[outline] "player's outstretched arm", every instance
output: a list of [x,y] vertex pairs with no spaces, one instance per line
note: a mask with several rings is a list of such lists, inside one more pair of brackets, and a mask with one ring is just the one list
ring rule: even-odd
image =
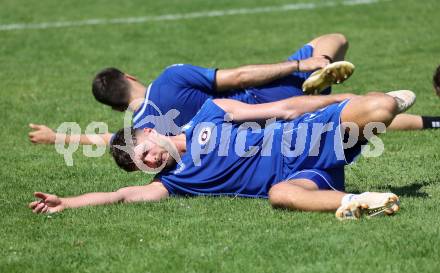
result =
[[268,120],[266,119],[275,118],[289,120],[293,119],[305,113],[316,111],[331,104],[341,102],[346,99],[350,99],[356,97],[356,95],[350,94],[334,94],[336,95],[316,96],[303,96],[295,97],[275,102],[260,104],[248,104],[229,99],[215,99],[214,102],[226,112],[230,114],[233,120],[239,122]]
[[88,134],[74,135],[60,134],[56,133],[50,128],[44,125],[33,124],[29,124],[29,126],[32,130],[28,135],[30,141],[35,144],[55,144],[57,139],[64,139],[64,144],[74,143],[78,143],[84,145],[91,145],[108,146],[112,137],[113,133],[99,134]]
[[216,90],[221,92],[235,89],[259,86],[287,76],[296,71],[313,71],[324,67],[329,64],[329,60],[322,56],[318,56],[299,61],[288,61],[280,63],[272,64],[249,65],[231,69],[221,69],[216,72]]
[[86,206],[92,206],[105,205],[117,203],[124,203],[158,201],[169,196],[168,192],[164,186],[159,181],[154,181],[146,186],[135,186],[122,188],[114,192],[103,192],[89,193],[79,196],[62,198],[55,195],[39,192],[34,193],[35,197],[41,199],[38,201],[34,201],[29,204],[29,208],[35,213],[54,213],[63,211],[64,209],[73,208],[78,208]]

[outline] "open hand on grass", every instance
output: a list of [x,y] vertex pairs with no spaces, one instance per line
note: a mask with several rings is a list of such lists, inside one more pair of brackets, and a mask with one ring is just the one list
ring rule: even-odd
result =
[[44,125],[30,124],[29,123],[29,127],[33,130],[28,134],[30,142],[37,144],[53,144],[55,143],[56,135],[54,131],[50,128]]
[[62,211],[64,208],[63,204],[62,199],[55,195],[48,194],[40,192],[35,192],[34,195],[37,199],[38,198],[42,200],[32,202],[29,204],[29,208],[32,209],[33,213],[38,213],[36,214],[45,213],[54,213]]

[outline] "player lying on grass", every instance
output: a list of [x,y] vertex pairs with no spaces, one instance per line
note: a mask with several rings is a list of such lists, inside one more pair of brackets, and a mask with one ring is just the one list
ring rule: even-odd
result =
[[[410,91],[395,91],[387,94],[372,93],[362,96],[347,94],[308,97],[302,96],[271,103],[252,105],[229,99],[208,99],[199,111],[184,128],[184,132],[175,136],[164,136],[149,128],[120,130],[115,136],[111,146],[111,152],[117,164],[127,171],[154,170],[157,174],[151,184],[123,188],[114,192],[102,193],[91,193],[75,197],[60,198],[54,195],[39,192],[34,195],[42,200],[30,203],[29,207],[36,213],[57,212],[70,208],[104,204],[157,201],[173,196],[222,195],[267,198],[274,207],[309,211],[336,211],[336,216],[340,219],[358,218],[365,213],[371,216],[383,213],[392,214],[399,209],[399,198],[391,193],[364,193],[357,195],[344,193],[344,166],[352,162],[360,152],[361,145],[366,144],[368,139],[380,131],[370,126],[372,122],[383,123],[383,129],[390,124],[395,116],[409,108],[415,100],[415,95]],[[359,136],[351,145],[344,147],[343,141]],[[255,121],[265,125],[262,129]]]
[[[180,114],[172,121],[179,127],[187,123],[197,112],[206,100],[210,98],[229,98],[239,100],[246,103],[262,103],[275,101],[303,94],[302,85],[313,71],[324,67],[329,64],[330,60],[339,61],[343,60],[348,46],[347,41],[342,34],[327,34],[314,39],[289,57],[286,62],[275,64],[245,66],[233,69],[218,69],[204,68],[191,65],[174,65],[167,68],[147,87],[131,76],[113,68],[106,69],[97,74],[93,81],[92,90],[96,100],[109,106],[114,110],[123,111],[128,109],[134,112],[133,119],[133,127],[138,128],[152,127],[150,123],[143,121],[145,117],[150,116],[164,115],[174,109]],[[34,131],[29,134],[30,140],[35,143],[54,144],[56,137],[55,132],[44,125],[30,125]],[[78,141],[82,144],[104,143],[109,144],[112,134],[97,135],[66,137],[66,142]],[[338,81],[343,81],[351,75],[350,66],[346,70],[335,69],[332,73],[337,73]],[[166,128],[154,128],[162,133],[178,133],[181,128],[172,128],[164,126]],[[326,93],[331,91],[326,89]]]
[[[234,99],[247,103],[263,103],[276,101],[290,97],[303,95],[303,87],[308,92],[312,92],[318,89],[323,94],[329,94],[331,90],[330,85],[337,82],[342,82],[348,78],[353,71],[353,66],[347,63],[329,64],[330,60],[339,62],[344,60],[348,45],[346,38],[341,34],[327,34],[314,39],[288,58],[287,62],[269,65],[254,65],[241,67],[234,69],[209,69],[188,65],[178,65],[169,67],[151,84],[147,88],[133,77],[123,73],[116,69],[107,69],[99,73],[93,81],[93,94],[97,100],[117,110],[123,111],[129,108],[134,112],[132,125],[136,128],[151,128],[151,123],[145,121],[145,116],[160,115],[157,110],[161,111],[163,115],[174,109],[180,114],[174,119],[174,123],[179,127],[187,123],[195,114],[207,99],[221,97]],[[416,129],[429,128],[431,123],[425,121],[423,117],[403,114],[398,116],[389,127],[393,129]],[[56,132],[44,125],[38,125],[30,124],[33,131],[29,133],[30,140],[34,143],[54,144],[56,139]],[[70,136],[63,135],[58,139],[65,139],[66,143],[77,142],[84,144],[108,144],[113,134],[81,135]],[[180,129],[167,126],[167,121],[162,121],[163,127],[155,129],[162,133],[177,133]],[[317,69],[313,77],[309,76]]]

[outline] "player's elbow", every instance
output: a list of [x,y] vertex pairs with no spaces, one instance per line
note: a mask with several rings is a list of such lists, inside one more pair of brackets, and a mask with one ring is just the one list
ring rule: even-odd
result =
[[279,108],[281,112],[280,116],[285,120],[292,120],[299,116],[299,111],[291,106],[289,103],[283,101],[283,102],[280,108]]
[[288,120],[292,120],[296,118],[300,115],[299,111],[298,111],[295,109],[288,109],[287,111],[286,109],[285,118],[283,119]]
[[241,68],[234,68],[236,69],[219,70],[217,73],[216,80],[217,90],[219,91],[235,89],[243,89],[251,85],[251,75],[245,69]]
[[252,75],[244,70],[242,69],[237,69],[237,70],[234,74],[234,86],[236,86],[238,88],[243,89],[251,86],[252,84]]
[[120,189],[115,192],[114,191],[115,197],[115,202],[120,203],[128,203],[133,202],[132,197],[131,191],[128,186]]

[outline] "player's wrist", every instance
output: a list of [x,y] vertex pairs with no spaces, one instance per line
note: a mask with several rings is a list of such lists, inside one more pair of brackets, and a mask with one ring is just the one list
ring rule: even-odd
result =
[[295,71],[293,72],[300,72],[301,70],[301,64],[300,60],[294,60],[295,65],[295,69],[294,67]]
[[71,139],[69,135],[67,134],[58,133],[54,133],[54,134],[50,136],[50,140],[52,144],[69,144]]
[[49,134],[48,139],[48,140],[50,144],[54,144],[56,143],[57,135],[57,134],[53,132]]
[[70,208],[68,200],[65,198],[60,198],[59,197],[60,203],[58,206],[58,211],[62,211],[67,208]]

